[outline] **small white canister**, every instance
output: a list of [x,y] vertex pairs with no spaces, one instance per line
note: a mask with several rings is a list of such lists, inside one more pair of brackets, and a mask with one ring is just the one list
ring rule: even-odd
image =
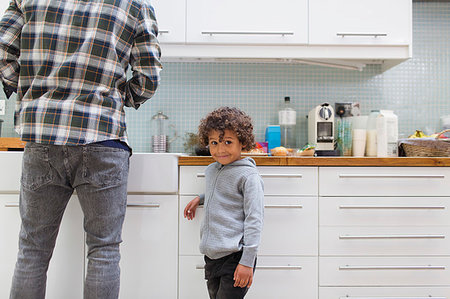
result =
[[394,114],[392,110],[381,110],[377,117],[376,123],[377,135],[377,157],[398,157],[398,144],[397,146],[398,139],[398,117]]

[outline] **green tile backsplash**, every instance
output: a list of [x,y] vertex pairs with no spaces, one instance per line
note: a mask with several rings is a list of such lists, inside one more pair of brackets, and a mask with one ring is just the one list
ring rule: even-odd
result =
[[[310,109],[323,102],[360,102],[362,114],[367,114],[373,109],[392,109],[399,117],[399,132],[401,136],[412,134],[416,128],[432,132],[440,130],[439,117],[450,113],[450,2],[413,2],[413,58],[385,72],[381,72],[381,66],[369,65],[362,72],[307,65],[241,63],[165,63],[160,87],[155,96],[138,110],[127,109],[128,131],[130,142],[135,152],[151,152],[151,137],[156,129],[150,118],[160,110],[169,117],[169,134],[172,140],[170,147],[170,152],[183,152],[184,132],[195,132],[199,121],[207,112],[221,105],[237,106],[251,115],[254,120],[257,141],[263,140],[265,127],[269,124],[277,124],[277,114],[278,106],[285,96],[289,96],[298,113],[297,125],[298,147],[307,143],[307,128],[306,115]],[[0,117],[3,121],[2,137],[18,136],[13,131],[13,121],[14,99],[7,101],[7,115]]]

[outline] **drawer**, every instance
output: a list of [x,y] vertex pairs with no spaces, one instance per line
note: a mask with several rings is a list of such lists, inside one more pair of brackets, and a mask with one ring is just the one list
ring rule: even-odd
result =
[[[317,167],[284,167],[262,166],[258,168],[264,182],[264,189],[265,195],[285,195],[308,196],[314,196],[318,194]],[[193,195],[200,194],[205,192],[205,184],[204,171],[207,166],[182,166],[180,169],[180,195]]]
[[20,182],[22,170],[22,162],[23,152],[0,152],[0,163],[2,171],[0,173],[0,193],[19,193],[20,187]]
[[450,191],[448,187],[450,184],[450,167],[319,167],[319,194],[322,196],[446,196],[450,195]]
[[394,287],[390,288],[376,287],[321,287],[319,290],[319,298],[322,299],[450,299],[450,287]]
[[[257,262],[257,267],[255,272],[253,284],[245,298],[256,299],[291,298],[300,298],[317,299],[318,288],[317,275],[317,258],[285,257],[258,257]],[[207,299],[206,282],[204,279],[204,263],[203,256],[182,256],[179,260],[179,299]]]
[[423,226],[450,225],[450,197],[347,197],[319,197],[320,225],[368,226],[410,226],[418,225]]
[[[264,226],[261,238],[261,242],[258,255],[312,255],[317,256],[318,248],[318,227],[317,198],[313,197],[275,197],[265,196]],[[186,204],[194,197],[190,196],[180,196],[180,241],[179,246],[181,255],[191,255],[200,254],[198,247],[200,240],[200,226],[204,211],[202,206],[197,209],[196,217],[192,220],[188,220],[182,216]]]
[[450,257],[320,257],[319,262],[319,282],[320,286],[437,286],[450,285]]
[[383,256],[396,255],[410,256],[415,255],[449,255],[450,251],[450,226],[433,226],[423,227],[419,226],[411,227],[340,227],[326,227],[320,226],[320,255],[339,255],[341,256],[354,255],[364,256],[375,255]]

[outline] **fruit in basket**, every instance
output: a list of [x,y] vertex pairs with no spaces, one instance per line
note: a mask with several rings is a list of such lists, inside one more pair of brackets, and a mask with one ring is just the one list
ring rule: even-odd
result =
[[431,137],[425,134],[420,130],[416,130],[416,132],[408,137],[409,138],[418,138]]

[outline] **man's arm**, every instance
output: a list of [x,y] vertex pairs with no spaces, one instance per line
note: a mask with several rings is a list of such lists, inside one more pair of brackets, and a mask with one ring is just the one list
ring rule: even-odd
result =
[[148,5],[144,5],[140,11],[139,16],[139,24],[135,36],[134,44],[131,52],[130,63],[132,71],[132,78],[126,84],[126,101],[124,105],[138,109],[140,105],[153,96],[159,84],[160,76],[160,71],[162,67],[160,60],[161,53],[157,38],[158,29],[153,8]]
[[11,0],[10,4],[0,21],[0,76],[6,96],[9,98],[12,93],[17,91],[20,68],[18,60],[20,53],[20,40],[22,27],[24,23],[23,14],[15,0]]

